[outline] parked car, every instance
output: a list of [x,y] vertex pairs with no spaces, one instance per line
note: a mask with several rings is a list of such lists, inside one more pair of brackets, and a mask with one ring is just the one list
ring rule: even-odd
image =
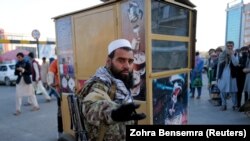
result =
[[15,68],[15,64],[14,63],[11,63],[7,64],[0,64],[0,83],[3,83],[8,86],[12,84],[15,84],[16,82],[17,77],[18,76],[14,75]]

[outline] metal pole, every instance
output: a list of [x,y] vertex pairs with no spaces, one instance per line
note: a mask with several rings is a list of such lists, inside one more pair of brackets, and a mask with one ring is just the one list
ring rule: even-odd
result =
[[38,38],[36,39],[37,45],[37,51],[38,53],[37,52],[38,58],[39,60],[39,39]]

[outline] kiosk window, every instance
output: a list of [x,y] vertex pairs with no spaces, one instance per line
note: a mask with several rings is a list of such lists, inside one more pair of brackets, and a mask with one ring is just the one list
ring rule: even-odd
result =
[[168,41],[153,40],[152,43],[152,71],[155,72],[159,72],[163,71],[179,69],[188,67],[188,51],[187,46],[188,48],[188,43],[186,42]]
[[162,2],[154,0],[152,0],[152,33],[157,34],[170,35],[183,36],[187,36],[189,35],[188,31],[189,23],[189,11],[186,9],[182,7],[171,4],[166,2]]

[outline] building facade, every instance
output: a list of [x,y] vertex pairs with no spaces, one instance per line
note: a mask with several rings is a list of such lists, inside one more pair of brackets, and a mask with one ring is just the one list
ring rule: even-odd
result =
[[226,30],[226,34],[225,41],[234,41],[235,45],[235,49],[240,48],[243,46],[245,46],[250,45],[250,3],[246,4],[245,5],[243,0],[239,0],[237,1],[233,1],[233,3],[228,3],[226,11],[227,13]]
[[250,3],[249,3],[244,6],[243,17],[244,21],[243,19],[244,23],[243,21],[243,32],[242,36],[243,35],[242,39],[242,43],[244,46],[249,45],[250,45]]
[[242,27],[243,16],[242,18],[243,8],[244,6],[243,1],[238,2],[240,3],[232,3],[234,4],[228,3],[226,11],[227,12],[226,23],[226,41],[234,41],[235,47],[236,49],[241,47],[242,45],[242,36],[241,38],[242,32]]

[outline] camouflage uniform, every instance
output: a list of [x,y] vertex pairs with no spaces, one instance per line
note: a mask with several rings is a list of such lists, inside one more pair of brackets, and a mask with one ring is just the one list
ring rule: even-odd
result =
[[[79,97],[82,104],[82,114],[85,116],[84,121],[85,127],[88,133],[88,135],[89,141],[95,141],[98,139],[100,131],[100,127],[103,126],[105,127],[105,131],[104,140],[107,141],[125,141],[126,135],[126,125],[129,125],[134,124],[134,121],[121,122],[117,122],[112,120],[111,115],[112,110],[116,109],[118,106],[124,103],[128,103],[129,102],[125,100],[127,99],[121,100],[122,99],[117,100],[117,92],[120,88],[121,87],[117,87],[114,99],[111,100],[110,96],[109,98],[110,93],[110,89],[113,80],[110,79],[116,79],[109,76],[111,76],[110,71],[106,68],[101,67],[103,68],[98,69],[104,71],[104,73],[102,72],[102,76],[98,75],[98,72],[96,75],[86,82],[84,90],[80,92]],[[103,74],[107,75],[110,77],[103,76]],[[129,98],[132,98],[131,94],[130,94]]]

